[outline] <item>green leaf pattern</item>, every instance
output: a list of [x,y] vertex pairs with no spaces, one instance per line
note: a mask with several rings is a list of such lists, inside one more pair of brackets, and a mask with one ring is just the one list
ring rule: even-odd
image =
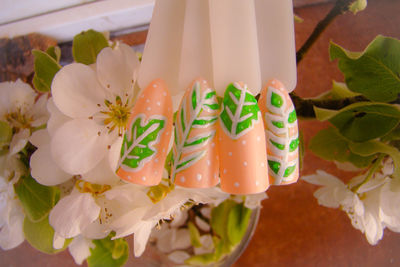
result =
[[[213,126],[217,120],[217,115],[219,107],[215,91],[210,88],[208,88],[202,91],[201,86],[199,81],[196,81],[193,85],[186,97],[182,100],[181,106],[176,117],[175,126],[175,131],[174,158],[172,178],[174,180],[177,173],[191,166],[200,160],[206,153],[206,146],[213,138],[216,132]],[[202,129],[201,133],[191,137],[191,132],[194,128]]]
[[229,136],[233,139],[237,139],[244,135],[251,130],[260,117],[260,110],[257,104],[257,101],[252,94],[248,92],[247,85],[242,86],[237,83],[233,83],[228,86],[225,92],[220,117],[222,127],[225,132]]
[[146,120],[144,114],[139,114],[132,122],[131,126],[128,130],[124,137],[118,166],[127,171],[138,171],[148,162],[153,158],[156,153],[155,145],[160,142],[161,134],[165,127],[166,121],[165,117],[158,115],[153,116]]
[[[266,140],[272,154],[268,154],[269,173],[275,180],[275,184],[280,184],[283,182],[288,182],[293,179],[292,175],[294,172],[298,163],[297,157],[293,155],[298,153],[299,138],[297,128],[297,119],[295,110],[293,104],[287,101],[288,98],[279,90],[269,85],[267,93],[266,105],[267,111],[264,115],[264,120],[266,124]],[[296,133],[291,136],[291,132]]]

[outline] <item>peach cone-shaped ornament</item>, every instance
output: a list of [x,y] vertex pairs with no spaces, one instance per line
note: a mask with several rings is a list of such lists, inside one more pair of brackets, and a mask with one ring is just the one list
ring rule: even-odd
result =
[[173,119],[172,100],[169,92],[164,82],[160,79],[156,79],[147,86],[140,94],[130,116],[128,124],[128,128],[124,137],[118,164],[117,175],[129,182],[148,186],[157,185],[161,180],[165,161],[168,151],[168,147],[171,139]]
[[266,148],[263,122],[257,101],[244,84],[235,82],[227,87],[224,96],[221,113],[219,118],[218,127],[218,145],[220,160],[220,171],[221,189],[227,193],[236,194],[253,194],[265,191],[269,186]]
[[172,178],[177,185],[193,188],[205,188],[212,187],[218,184],[219,180],[218,170],[219,166],[216,143],[216,123],[218,119],[219,107],[215,90],[210,88],[206,80],[199,78],[194,81],[187,89],[177,113],[175,124],[175,137],[173,149],[174,153],[174,161],[172,171]]
[[282,83],[275,79],[268,82],[264,89],[261,91],[261,95],[259,101],[259,105],[262,115],[264,121],[267,153],[268,159],[270,182],[275,185],[295,183],[299,176],[299,158],[298,149],[299,141],[297,120],[295,108],[288,93]]

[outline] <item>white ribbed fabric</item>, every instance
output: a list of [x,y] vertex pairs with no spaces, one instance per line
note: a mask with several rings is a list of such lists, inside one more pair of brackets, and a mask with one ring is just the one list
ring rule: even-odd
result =
[[253,94],[258,94],[267,81],[274,78],[279,80],[284,84],[288,91],[292,91],[296,85],[296,63],[295,54],[293,9],[292,0],[157,0],[155,6],[145,47],[139,75],[139,87],[144,88],[153,80],[157,78],[164,79],[173,97],[181,95],[187,86],[198,77],[204,77],[217,92],[221,96],[230,82],[241,81],[246,83]]

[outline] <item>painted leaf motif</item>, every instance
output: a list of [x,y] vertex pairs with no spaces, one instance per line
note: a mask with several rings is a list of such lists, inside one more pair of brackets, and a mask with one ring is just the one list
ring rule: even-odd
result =
[[160,141],[160,137],[166,123],[166,119],[162,116],[151,116],[147,122],[144,115],[140,114],[133,122],[131,126],[125,135],[122,146],[120,156],[119,166],[127,171],[137,171],[141,169],[145,163],[152,159],[156,152],[154,145]]
[[297,119],[296,112],[290,98],[280,82],[276,80],[272,80],[265,88],[260,99],[260,105],[262,108],[266,130],[266,138],[268,150],[268,164],[270,172],[269,173],[274,179],[275,184],[280,184],[286,182],[291,182],[295,179],[294,175],[298,162],[298,153],[299,139],[297,125]]
[[233,83],[228,86],[225,92],[223,101],[222,106],[222,111],[220,115],[220,119],[222,123],[223,128],[229,136],[233,139],[238,139],[252,129],[254,124],[259,118],[259,108],[257,104],[257,101],[252,94],[247,91],[247,85],[242,86],[237,83]]
[[206,145],[212,140],[215,135],[215,130],[213,126],[218,119],[217,115],[219,107],[215,91],[210,88],[207,88],[203,90],[201,88],[200,80],[197,80],[185,95],[177,114],[175,122],[175,133],[174,156],[173,171],[172,178],[175,179],[176,174],[191,166],[200,160],[206,153]]

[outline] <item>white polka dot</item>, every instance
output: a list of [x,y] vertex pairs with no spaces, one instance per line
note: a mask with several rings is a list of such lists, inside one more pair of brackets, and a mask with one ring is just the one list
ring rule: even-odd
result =
[[211,146],[214,147],[215,147],[215,143],[212,143]]
[[260,163],[261,167],[265,167],[265,164],[262,162]]
[[159,101],[155,104],[157,104],[157,106],[161,106],[161,103]]
[[211,164],[210,160],[207,160],[207,165],[210,166]]
[[157,84],[153,84],[153,88],[156,88],[157,86]]
[[150,103],[150,100],[148,99],[146,99],[146,103]]
[[180,178],[181,182],[185,182],[185,177],[183,176]]
[[132,178],[129,174],[127,177],[128,179],[132,179]]
[[163,154],[165,152],[165,148],[163,148],[162,150]]
[[165,92],[163,92],[163,96],[166,97],[167,95],[167,93]]
[[234,185],[235,187],[239,187],[240,184],[237,182],[235,182]]
[[248,164],[245,160],[243,163],[244,166],[247,166]]
[[150,111],[151,109],[151,107],[147,107],[147,110]]
[[197,174],[196,178],[199,182],[202,178],[202,175],[201,174]]
[[226,174],[227,172],[226,168],[225,170],[224,168],[223,173]]
[[218,177],[218,176],[215,172],[214,177],[216,180]]
[[167,135],[169,135],[169,132],[164,133]]
[[146,177],[144,175],[142,178],[143,181],[146,181]]
[[155,161],[157,164],[159,162],[158,158],[156,158]]
[[259,186],[259,181],[256,181],[255,185],[256,183],[256,186]]
[[273,81],[272,80],[272,84],[275,84],[277,82]]
[[242,143],[244,146],[246,144],[246,140],[243,140]]
[[257,141],[259,142],[261,140],[260,136],[257,136]]
[[228,155],[231,156],[232,156],[232,152],[228,152]]

